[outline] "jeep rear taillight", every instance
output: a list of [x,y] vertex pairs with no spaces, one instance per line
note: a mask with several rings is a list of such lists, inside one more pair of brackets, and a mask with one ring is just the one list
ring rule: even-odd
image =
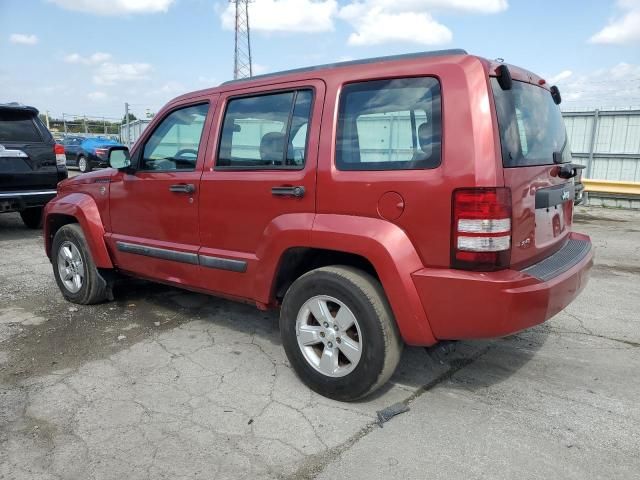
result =
[[511,197],[509,188],[471,188],[455,190],[453,194],[452,217],[452,233],[451,264],[452,268],[481,271],[488,271],[502,269],[508,267],[510,260],[511,236]]
[[65,166],[66,164],[66,158],[64,146],[60,144],[55,144],[54,147],[54,152],[56,160],[56,165],[59,166]]

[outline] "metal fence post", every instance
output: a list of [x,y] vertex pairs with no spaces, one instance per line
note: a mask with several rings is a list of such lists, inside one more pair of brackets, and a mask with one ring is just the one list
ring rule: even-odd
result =
[[131,138],[130,133],[130,125],[129,110],[129,106],[128,102],[125,102],[125,120],[127,129],[126,138],[126,145],[129,149],[131,145],[130,138]]
[[588,180],[592,178],[593,163],[596,137],[597,133],[598,122],[599,116],[599,109],[595,109],[594,113],[593,122],[591,133],[590,143],[587,162],[585,176]]

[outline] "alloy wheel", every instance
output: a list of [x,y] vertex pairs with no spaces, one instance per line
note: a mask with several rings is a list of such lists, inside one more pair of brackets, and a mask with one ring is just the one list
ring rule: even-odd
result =
[[322,374],[332,378],[346,376],[353,371],[359,363],[362,354],[363,340],[360,328],[357,319],[350,309],[341,301],[333,297],[322,295],[312,297],[303,304],[299,311],[296,322],[296,332],[298,345],[305,359],[309,365]]
[[66,241],[60,245],[57,257],[58,272],[64,286],[70,293],[76,293],[81,289],[84,282],[85,274],[84,264],[79,250],[73,243]]

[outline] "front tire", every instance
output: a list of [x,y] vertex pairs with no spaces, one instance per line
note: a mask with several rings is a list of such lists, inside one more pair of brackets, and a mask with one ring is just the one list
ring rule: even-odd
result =
[[288,290],[283,301],[280,319],[280,329],[283,345],[288,358],[295,371],[305,384],[321,395],[340,401],[354,401],[369,395],[386,383],[393,373],[399,361],[403,346],[392,312],[380,283],[366,272],[347,266],[329,266],[310,271],[296,280]]
[[52,262],[55,279],[61,292],[65,299],[73,303],[85,305],[99,303],[109,298],[109,286],[97,269],[92,259],[83,231],[78,224],[69,224],[60,228],[55,235],[52,244]]
[[42,224],[42,219],[43,207],[31,207],[33,208],[28,208],[20,212],[20,215],[26,227],[30,229],[37,229],[41,228]]

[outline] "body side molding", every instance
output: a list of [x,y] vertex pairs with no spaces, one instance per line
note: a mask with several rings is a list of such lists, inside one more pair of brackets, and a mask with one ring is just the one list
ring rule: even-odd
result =
[[247,270],[247,261],[232,259],[214,256],[204,255],[188,252],[183,252],[171,249],[154,247],[121,241],[117,241],[116,245],[119,251],[127,253],[146,256],[166,260],[173,261],[195,265],[200,265],[205,267],[236,272],[243,273]]

